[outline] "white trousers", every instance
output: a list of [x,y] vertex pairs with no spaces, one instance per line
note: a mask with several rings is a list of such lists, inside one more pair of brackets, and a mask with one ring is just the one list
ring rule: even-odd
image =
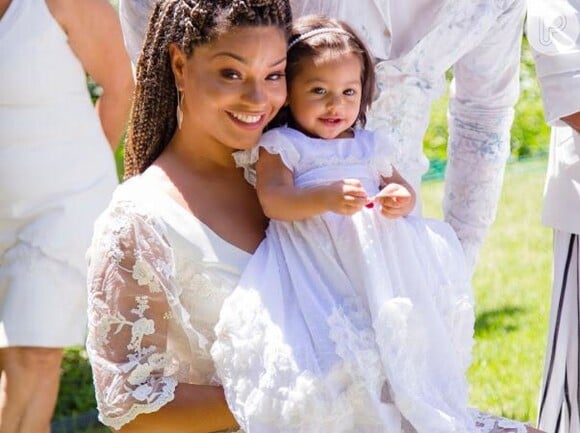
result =
[[580,281],[579,235],[554,230],[554,255],[552,300],[547,349],[544,370],[543,386],[540,394],[538,428],[548,433],[580,433],[579,355],[580,301],[579,297]]

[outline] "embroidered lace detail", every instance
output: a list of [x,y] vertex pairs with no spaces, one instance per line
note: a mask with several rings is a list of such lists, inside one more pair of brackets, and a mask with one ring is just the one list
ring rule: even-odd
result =
[[[467,255],[467,262],[472,269],[487,229],[494,219],[503,178],[504,164],[509,153],[510,129],[513,117],[513,107],[517,99],[519,82],[518,69],[521,27],[526,3],[520,0],[489,1],[485,0],[457,0],[444,2],[430,31],[403,56],[380,62],[376,67],[378,87],[381,91],[368,116],[367,127],[371,129],[386,127],[397,131],[403,139],[402,148],[423,170],[399,171],[406,174],[406,179],[419,191],[421,176],[428,167],[422,152],[424,135],[429,122],[429,110],[435,100],[442,95],[445,88],[444,72],[453,67],[455,75],[450,94],[448,159],[444,203],[445,218],[455,229]],[[498,56],[507,61],[497,63]]]
[[[222,379],[229,406],[242,428],[247,430],[249,425],[256,423],[281,433],[309,433],[315,431],[351,432],[353,428],[353,411],[366,411],[371,401],[364,383],[353,378],[346,363],[342,363],[331,369],[323,381],[307,370],[301,370],[296,363],[291,349],[285,342],[280,329],[274,325],[255,292],[237,289],[225,302],[216,331],[217,339],[211,350],[218,374]],[[379,422],[371,418],[366,420],[369,426],[376,425],[376,430],[367,430],[378,433],[382,432]],[[241,318],[237,308],[231,309],[236,305],[245,305]]]
[[480,433],[527,433],[527,429],[524,423],[504,418],[481,412],[472,408],[470,412],[475,422],[476,431]]
[[96,395],[101,422],[117,429],[134,419],[138,414],[154,412],[174,398],[174,392],[178,382],[211,384],[215,374],[209,351],[209,344],[215,337],[213,329],[222,302],[234,284],[209,276],[207,265],[202,262],[202,253],[192,244],[186,254],[177,254],[167,241],[167,229],[162,221],[143,206],[117,197],[96,223],[93,243],[89,252],[89,333],[87,341],[87,350],[92,365]]

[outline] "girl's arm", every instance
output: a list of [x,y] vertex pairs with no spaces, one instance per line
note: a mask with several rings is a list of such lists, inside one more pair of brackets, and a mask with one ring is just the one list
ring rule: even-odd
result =
[[381,192],[381,196],[375,200],[381,204],[381,212],[385,217],[392,218],[396,218],[409,215],[415,207],[416,201],[416,193],[412,186],[403,178],[397,170],[393,167],[391,177],[382,177],[382,186],[384,186]]
[[129,423],[124,425],[118,432],[123,433],[156,433],[160,432],[169,433],[204,433],[215,432],[236,427],[237,423],[229,410],[221,387],[212,386],[194,385],[181,383],[176,387],[174,400],[165,405],[155,412],[147,414],[141,414]]
[[329,211],[344,215],[352,215],[361,209],[367,201],[367,195],[359,181],[355,179],[346,179],[328,184],[310,188],[295,188],[293,174],[283,163],[279,155],[271,154],[261,149],[260,156],[256,165],[256,172],[257,178],[256,187],[259,199],[266,216],[272,219],[289,221],[305,219]]
[[50,11],[66,33],[71,48],[80,61],[84,69],[103,89],[103,93],[97,102],[96,107],[103,130],[112,148],[116,148],[124,132],[128,117],[134,85],[130,61],[127,53],[123,44],[123,38],[119,21],[115,11],[107,0],[47,0]]

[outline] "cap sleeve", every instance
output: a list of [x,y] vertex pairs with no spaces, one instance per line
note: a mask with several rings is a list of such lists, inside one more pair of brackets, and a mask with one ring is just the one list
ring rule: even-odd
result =
[[[173,353],[168,342],[168,332],[170,328],[185,329],[184,325],[188,320],[179,300],[179,289],[175,283],[173,251],[166,240],[162,223],[146,213],[137,210],[135,205],[128,201],[118,201],[110,206],[97,220],[92,244],[88,254],[89,328],[87,350],[92,367],[100,421],[116,429],[131,421],[139,414],[154,412],[173,399],[180,372],[184,367],[184,362]],[[197,336],[201,345],[203,337]]]
[[232,154],[234,158],[237,166],[243,168],[245,179],[255,187],[256,181],[256,176],[255,165],[259,157],[259,149],[262,148],[271,154],[276,154],[280,156],[284,165],[293,172],[299,161],[300,155],[290,136],[289,128],[275,128],[263,134],[257,146],[249,150],[237,151]]

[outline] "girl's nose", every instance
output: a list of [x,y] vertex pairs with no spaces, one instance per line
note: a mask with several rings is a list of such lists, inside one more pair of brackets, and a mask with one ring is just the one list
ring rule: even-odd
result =
[[342,103],[342,99],[341,95],[337,94],[330,94],[327,101],[327,106],[331,107],[335,107],[340,105]]

